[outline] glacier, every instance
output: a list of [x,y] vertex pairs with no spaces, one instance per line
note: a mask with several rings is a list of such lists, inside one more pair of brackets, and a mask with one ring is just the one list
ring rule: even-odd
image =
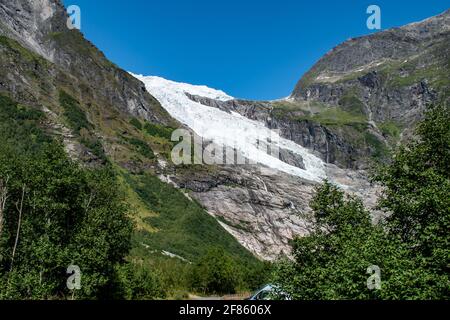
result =
[[[217,108],[206,106],[200,103],[192,101],[185,93],[222,101],[234,99],[222,91],[203,86],[181,83],[154,76],[146,76],[130,73],[144,83],[148,92],[154,96],[169,113],[172,117],[187,126],[203,139],[210,140],[219,145],[239,150],[243,156],[255,163],[315,182],[320,182],[327,177],[326,172],[326,165],[323,160],[313,154],[307,149],[287,139],[283,138],[276,132],[266,127],[264,123],[249,119],[235,112],[228,113]],[[288,150],[302,157],[305,169],[300,168],[290,165],[261,149],[261,141],[277,143],[277,147]]]

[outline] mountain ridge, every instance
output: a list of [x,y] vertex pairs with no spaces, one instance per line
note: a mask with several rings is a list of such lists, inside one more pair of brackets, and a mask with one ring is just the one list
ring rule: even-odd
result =
[[[438,15],[406,25],[347,40],[335,47],[326,54],[299,80],[290,97],[293,101],[317,101],[336,106],[349,89],[359,91],[356,95],[364,105],[364,113],[369,116],[369,120],[382,121],[394,120],[406,126],[418,121],[425,105],[430,102],[445,97],[435,97],[448,86],[445,74],[449,71],[448,52],[448,45],[450,37],[450,9]],[[395,101],[395,95],[400,96],[402,101]],[[425,73],[428,69],[432,70],[429,74]],[[391,73],[398,78],[390,77]],[[416,100],[410,101],[413,96]]]
[[101,51],[96,48],[93,44],[85,39],[78,29],[67,29],[67,21],[68,17],[65,8],[60,0],[36,0],[30,1],[12,0],[7,4],[0,4],[0,13],[1,21],[0,35],[6,36],[17,41],[23,46],[37,53],[63,70],[73,76],[72,81],[77,81],[77,87],[84,86],[84,91],[74,89],[79,97],[87,100],[86,103],[95,101],[114,106],[118,110],[156,122],[167,125],[174,123],[154,97],[146,92],[144,86],[126,72],[109,61]]

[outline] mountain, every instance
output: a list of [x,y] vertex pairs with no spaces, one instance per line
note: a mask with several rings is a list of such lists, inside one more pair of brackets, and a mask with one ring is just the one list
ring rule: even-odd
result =
[[[67,15],[64,7],[59,0],[9,0],[0,2],[0,104],[1,109],[14,105],[41,111],[44,116],[39,121],[40,128],[54,139],[62,142],[67,153],[75,160],[90,168],[110,167],[115,171],[121,190],[126,196],[130,214],[135,223],[133,246],[129,259],[135,261],[143,261],[168,275],[172,272],[182,278],[186,269],[185,265],[198,259],[213,247],[223,250],[242,268],[256,269],[262,263],[247,250],[196,202],[176,187],[157,178],[165,163],[169,163],[172,144],[170,137],[173,129],[181,126],[146,89],[143,83],[110,61],[76,29],[70,30],[66,27]],[[15,119],[1,117],[1,121],[7,121],[15,123]]]
[[[289,98],[276,101],[260,102],[237,100],[223,104],[221,108],[232,110],[252,119],[264,122],[267,127],[280,130],[282,136],[312,150],[327,163],[332,163],[344,168],[365,169],[370,165],[370,158],[386,159],[390,148],[409,136],[413,126],[421,117],[426,104],[449,99],[449,45],[450,11],[441,14],[423,21],[349,40],[331,50],[322,58],[301,78]],[[204,99],[200,102],[210,105],[217,105]]]
[[441,14],[423,21],[376,33],[368,36],[351,39],[334,48],[318,61],[300,80],[291,95],[291,99],[298,101],[315,101],[334,106],[340,106],[345,110],[351,111],[349,100],[362,107],[360,112],[370,120],[379,123],[390,121],[406,126],[415,122],[421,117],[425,103],[448,97],[449,51],[450,9]]
[[[440,15],[402,27],[347,41],[329,52],[303,76],[289,98],[275,101],[250,101],[232,98],[220,91],[170,81],[156,77],[137,76],[170,114],[205,139],[241,152],[245,157],[258,162],[260,166],[242,165],[237,167],[224,165],[207,170],[198,167],[191,172],[165,171],[164,178],[187,190],[245,246],[254,253],[266,259],[274,259],[281,253],[290,253],[289,239],[308,232],[308,227],[301,217],[308,212],[308,203],[316,182],[326,178],[363,198],[370,207],[375,203],[377,187],[368,182],[366,170],[376,161],[388,161],[390,150],[409,137],[411,131],[427,104],[448,99],[449,49],[449,10]],[[267,141],[275,137],[280,143],[280,158],[262,157],[256,146],[261,139]]]
[[[88,166],[96,167],[108,164],[115,168],[136,222],[133,255],[152,264],[159,259],[196,260],[212,246],[223,248],[239,263],[250,266],[258,265],[258,259],[275,260],[279,255],[290,255],[290,241],[293,237],[306,234],[310,227],[303,217],[311,212],[308,204],[317,185],[325,178],[342,187],[346,192],[360,196],[372,208],[379,188],[368,181],[367,170],[374,161],[388,161],[390,149],[410,136],[410,129],[420,117],[427,103],[448,99],[449,49],[449,11],[421,22],[347,41],[329,52],[303,76],[289,98],[275,101],[250,101],[234,98],[219,90],[175,82],[156,77],[130,74],[111,62],[77,30],[68,30],[66,26],[67,15],[61,2],[56,0],[9,0],[0,2],[0,94],[8,96],[17,102],[43,111],[46,119],[40,124],[49,134],[61,140],[70,156]],[[193,164],[175,165],[171,160],[171,151],[175,144],[170,138],[176,128],[182,128],[201,139],[200,151],[225,147],[233,152],[233,159],[244,158],[245,164]],[[262,150],[261,146],[271,150],[277,143],[280,149],[277,157]]]
[[[98,104],[100,108],[106,105],[123,112],[167,125],[172,121],[156,100],[143,89],[142,84],[107,59],[94,45],[87,41],[77,29],[69,30],[67,26],[67,16],[64,6],[58,1],[37,1],[9,0],[0,2],[0,33],[3,37],[3,46],[9,46],[12,51],[11,56],[2,56],[2,72],[11,72],[2,74],[2,78],[14,80],[14,87],[3,84],[1,90],[8,91],[30,103],[41,102],[37,97],[33,97],[26,91],[31,91],[30,86],[34,85],[42,96],[48,96],[52,91],[54,84],[50,82],[54,77],[86,103]],[[21,61],[14,60],[14,53],[19,53],[21,47],[26,48],[36,56],[26,56],[17,58],[29,58]],[[21,66],[25,78],[23,80],[11,71]],[[36,81],[48,79],[46,84]],[[34,79],[29,76],[34,74]]]
[[[326,111],[311,114],[317,122],[326,124],[329,120],[324,113],[329,112],[330,107],[345,112],[363,123],[368,123],[371,132],[381,142],[391,145],[408,136],[415,123],[420,119],[427,104],[449,99],[450,47],[450,9],[441,14],[419,22],[357,38],[351,39],[334,48],[318,61],[298,82],[289,99],[294,104],[316,104],[327,107]],[[373,145],[375,152],[383,152]],[[351,136],[348,131],[343,136]],[[367,153],[358,153],[365,157]]]

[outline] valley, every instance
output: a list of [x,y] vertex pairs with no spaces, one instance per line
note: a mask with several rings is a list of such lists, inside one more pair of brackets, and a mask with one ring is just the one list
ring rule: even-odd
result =
[[[86,183],[73,192],[79,192],[83,207],[71,209],[70,201],[76,201],[62,191],[63,202],[51,208],[60,214],[58,224],[52,225],[53,217],[28,236],[42,246],[31,249],[20,243],[18,250],[24,256],[22,270],[29,268],[28,263],[40,261],[33,253],[58,245],[59,237],[49,238],[46,233],[52,228],[62,230],[64,241],[80,241],[87,247],[83,232],[72,239],[71,218],[64,219],[64,212],[89,212],[90,172],[108,171],[108,180],[99,179],[103,191],[112,186],[118,194],[113,203],[121,208],[117,221],[130,221],[130,236],[112,221],[97,226],[100,230],[117,227],[124,242],[130,241],[129,248],[120,248],[122,255],[103,267],[118,278],[147,277],[152,287],[148,296],[139,298],[186,298],[190,293],[207,294],[204,275],[223,277],[225,282],[211,281],[210,286],[225,288],[223,293],[253,290],[268,280],[275,264],[281,259],[294,260],[293,243],[311,234],[316,229],[311,204],[319,187],[326,181],[342,189],[345,195],[360,198],[374,224],[385,218],[377,202],[385,190],[372,178],[377,167],[393,162],[392,155],[400,145],[415,140],[415,125],[423,120],[425,111],[430,104],[446,105],[449,100],[450,48],[450,10],[423,21],[349,40],[332,49],[304,74],[288,98],[271,101],[255,101],[235,98],[222,91],[204,86],[176,82],[156,76],[129,73],[112,62],[77,30],[67,30],[65,6],[58,0],[13,0],[0,3],[0,129],[18,136],[4,134],[2,143],[20,155],[26,169],[26,155],[44,161],[36,150],[47,148],[47,143],[58,145],[55,154],[75,172],[61,178],[61,184],[70,190],[70,182],[80,173]],[[174,164],[173,149],[181,141],[173,136],[179,128],[188,133],[193,148],[187,163]],[[6,257],[17,250],[12,236],[16,219],[14,206],[9,205],[8,233],[3,233]],[[95,283],[95,275],[102,274],[90,256],[78,252],[78,260],[88,262],[93,287],[100,292],[115,282]],[[55,284],[52,288],[34,292],[36,297],[49,298],[55,293],[67,295],[67,290]],[[62,270],[70,256],[62,247],[51,259]],[[0,172],[0,181],[16,169],[7,158]],[[30,275],[32,284],[40,283],[44,270]],[[20,298],[31,289],[23,288],[9,295]],[[90,235],[96,231],[84,225],[76,227]],[[91,298],[97,290],[86,291],[80,297]],[[205,162],[205,153],[219,161]],[[9,263],[0,261],[0,270],[6,270]],[[33,231],[33,223],[25,219],[25,226]],[[102,237],[101,248],[108,248],[107,240]],[[127,298],[136,298],[130,288]],[[59,190],[57,186],[50,186],[48,191]],[[217,276],[214,268],[224,271]],[[34,213],[31,201],[27,208]]]

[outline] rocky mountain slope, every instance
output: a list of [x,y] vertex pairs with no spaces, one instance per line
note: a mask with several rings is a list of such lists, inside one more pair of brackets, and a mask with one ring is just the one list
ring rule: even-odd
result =
[[[245,105],[246,101],[237,101],[220,91],[205,87],[173,82],[157,77],[135,76],[145,84],[148,91],[157,98],[168,112],[180,122],[192,129],[196,136],[203,138],[196,147],[202,151],[203,164],[178,166],[168,163],[160,171],[160,178],[186,191],[188,196],[195,199],[250,251],[265,259],[272,260],[281,255],[289,255],[290,249],[289,240],[295,236],[307,233],[310,226],[306,223],[305,215],[309,213],[309,204],[315,186],[325,178],[344,188],[349,192],[363,197],[369,205],[374,205],[376,189],[368,183],[363,172],[340,168],[333,164],[325,162],[311,150],[278,135],[276,131],[270,129],[264,121],[247,113],[240,114],[232,106]],[[208,149],[212,145],[218,152],[225,151],[215,164],[205,166],[205,159],[209,154]],[[272,154],[273,147],[277,147],[279,154]],[[243,158],[246,162],[236,163],[238,158]],[[259,103],[262,107],[267,104]]]
[[[129,116],[138,116],[158,124],[175,126],[176,123],[152,96],[147,92],[142,84],[129,74],[112,63],[76,29],[71,30],[67,29],[67,15],[63,6],[59,1],[35,0],[29,1],[9,0],[0,2],[0,93],[7,93],[18,102],[37,107],[46,111],[50,120],[49,125],[55,134],[62,136],[70,154],[87,162],[94,164],[104,161],[98,155],[104,151],[109,154],[113,144],[117,143],[112,135],[94,128],[88,132],[84,131],[82,137],[78,134],[74,135],[64,116],[65,110],[61,106],[61,92],[63,91],[75,99],[94,127],[99,124],[112,128],[122,126],[114,122],[124,122]],[[100,152],[91,149],[105,149]],[[103,148],[94,148],[101,144]]]
[[[337,108],[367,121],[373,134],[383,142],[390,144],[397,142],[404,136],[408,136],[413,125],[421,118],[425,106],[430,103],[449,99],[450,49],[450,10],[434,17],[398,28],[394,28],[367,36],[351,39],[334,48],[316,63],[300,80],[288,100],[295,104],[313,103]],[[321,116],[313,113],[312,118],[316,117],[321,122]]]
[[[59,1],[41,0],[6,0],[0,2],[0,34],[16,41],[22,46],[30,50],[51,63],[41,70],[39,64],[23,66],[29,68],[28,72],[34,72],[35,78],[52,78],[57,77],[66,86],[75,91],[77,96],[87,103],[93,103],[110,106],[120,111],[167,125],[172,121],[153,97],[146,92],[141,83],[108,60],[96,47],[87,41],[77,29],[69,30],[67,26],[67,15],[64,7]],[[14,87],[8,82],[2,84],[1,89],[11,92],[20,100],[26,100],[30,103],[42,100],[38,97],[31,97],[27,89],[33,79],[22,78],[12,72],[15,68],[4,65],[1,70],[11,72],[2,76],[14,83]],[[49,94],[52,88],[45,88]]]
[[[407,136],[408,128],[419,118],[426,103],[448,98],[449,38],[449,12],[422,22],[348,41],[333,50],[323,58],[302,78],[289,99],[261,102],[237,100],[217,90],[173,82],[159,78],[131,75],[112,63],[76,30],[67,30],[65,8],[56,0],[0,0],[0,94],[6,94],[18,102],[46,111],[46,121],[41,125],[63,141],[68,152],[88,165],[98,166],[109,162],[115,167],[135,214],[136,225],[135,250],[150,257],[155,252],[168,252],[183,259],[192,260],[212,245],[220,245],[241,261],[252,261],[249,251],[261,258],[270,260],[290,252],[289,240],[308,231],[305,215],[309,213],[308,203],[316,185],[325,177],[360,197],[371,207],[376,200],[377,188],[368,182],[365,170],[373,160],[386,160],[390,148]],[[225,145],[246,159],[246,165],[174,165],[171,160],[172,132],[180,126],[205,139],[200,148],[203,152],[207,145]],[[274,136],[279,140],[279,157],[273,157],[257,148],[260,144],[273,145],[273,129],[279,130]]]
[[301,78],[289,98],[270,102],[259,102],[240,100],[217,102],[196,96],[189,97],[203,104],[226,110],[237,112],[249,118],[264,122],[267,127],[280,130],[282,136],[312,150],[325,161],[346,168],[367,168],[372,157],[380,159],[386,158],[389,148],[398,143],[404,137],[408,137],[412,126],[420,119],[425,106],[429,103],[449,99],[450,49],[450,9],[443,13],[420,22],[349,40],[333,49],[322,58]]

